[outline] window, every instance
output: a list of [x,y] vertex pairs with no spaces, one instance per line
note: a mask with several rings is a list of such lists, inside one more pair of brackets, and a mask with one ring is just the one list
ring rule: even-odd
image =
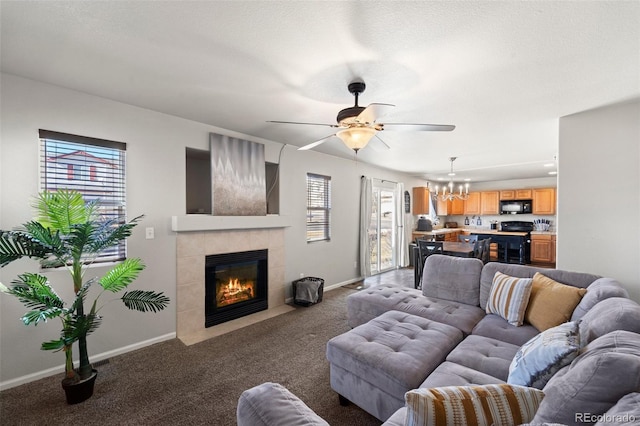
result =
[[308,173],[307,176],[307,242],[330,240],[331,185],[331,177]]
[[[126,144],[117,142],[55,132],[40,129],[40,191],[54,191],[61,189],[75,190],[81,193],[86,201],[98,200],[100,214],[109,219],[116,219],[118,223],[126,222],[125,193],[125,162]],[[102,253],[95,262],[111,262],[126,259],[126,246],[123,240],[120,245]]]

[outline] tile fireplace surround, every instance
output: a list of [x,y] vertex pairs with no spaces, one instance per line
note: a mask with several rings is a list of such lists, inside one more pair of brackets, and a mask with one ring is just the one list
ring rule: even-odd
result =
[[[177,298],[177,336],[186,344],[192,344],[295,309],[285,303],[285,287],[284,226],[255,229],[213,229],[195,230],[191,227],[178,224],[174,217],[173,230],[178,232],[176,242]],[[205,259],[206,255],[246,251],[259,249],[268,249],[268,309],[263,311],[207,328],[204,326],[205,268]]]

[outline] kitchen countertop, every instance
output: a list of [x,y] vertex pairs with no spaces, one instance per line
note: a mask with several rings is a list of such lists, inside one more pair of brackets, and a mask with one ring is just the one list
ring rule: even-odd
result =
[[434,229],[431,231],[420,231],[414,230],[413,232],[414,234],[427,235],[440,235],[450,233],[463,231],[462,230],[461,228],[441,228],[439,229]]
[[[511,235],[514,236],[525,236],[529,233],[523,232],[511,232],[488,229],[476,228],[441,228],[437,229],[433,229],[432,231],[413,231],[414,234],[425,235],[441,235],[449,233],[466,231],[472,234],[506,235],[505,236]],[[555,232],[547,231],[531,231],[531,234],[548,235],[555,235]]]
[[534,235],[556,235],[556,232],[554,231],[531,231],[531,234]]

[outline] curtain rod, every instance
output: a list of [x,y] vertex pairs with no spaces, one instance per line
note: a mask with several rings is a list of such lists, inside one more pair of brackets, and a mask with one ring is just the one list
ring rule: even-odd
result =
[[[374,178],[371,179],[375,179],[380,181],[384,183],[385,182],[391,183],[398,184],[398,182],[389,180]],[[365,175],[361,175],[361,179],[362,178],[368,177]]]

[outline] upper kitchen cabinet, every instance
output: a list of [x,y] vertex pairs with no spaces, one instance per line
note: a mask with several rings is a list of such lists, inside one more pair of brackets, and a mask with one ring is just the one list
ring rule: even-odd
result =
[[464,201],[464,215],[477,215],[481,214],[481,192],[470,192],[468,195],[468,199]]
[[481,215],[495,215],[499,214],[500,191],[484,191],[480,193]]
[[500,190],[500,200],[527,200],[532,199],[532,189],[518,189],[514,190]]
[[554,215],[556,211],[556,199],[555,188],[538,188],[532,190],[533,210],[533,214],[544,215]]
[[413,214],[416,215],[429,214],[429,201],[430,193],[428,187],[413,187]]
[[437,213],[439,216],[454,215],[460,215],[464,214],[464,201],[459,199],[444,201],[438,198],[437,203]]

